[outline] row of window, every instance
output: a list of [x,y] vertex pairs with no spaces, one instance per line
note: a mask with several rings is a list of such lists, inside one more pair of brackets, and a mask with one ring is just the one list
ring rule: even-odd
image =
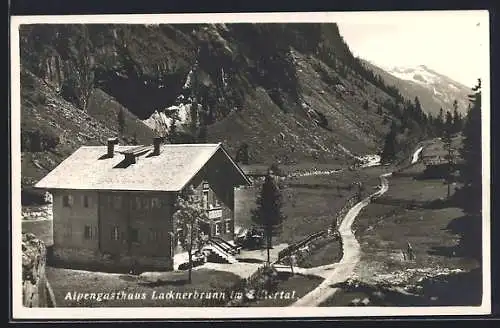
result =
[[[161,208],[162,206],[166,206],[166,200],[162,200],[156,197],[148,198],[150,197],[142,197],[136,196],[131,204],[133,209],[150,209]],[[117,195],[115,196],[107,196],[105,201],[107,206],[108,207],[116,209],[122,209],[123,205],[123,200],[122,196]],[[75,204],[75,197],[72,195],[63,195],[63,207],[73,207]],[[81,199],[81,203],[84,208],[90,207],[90,198],[86,195],[82,195]]]
[[[131,207],[138,210],[142,209],[149,210],[149,209],[162,208],[162,206],[168,206],[167,201],[156,197],[144,197],[136,196],[131,203]],[[123,197],[118,195],[113,196],[106,196],[106,203],[107,207],[116,209],[118,210],[123,208]],[[203,204],[203,208],[207,209],[216,208],[221,206],[219,199],[215,196],[213,204],[209,202],[209,190],[203,190],[203,195],[202,200]],[[73,207],[75,204],[75,197],[72,195],[63,195],[63,207]],[[84,208],[90,207],[90,198],[86,195],[82,195],[81,199],[81,203]]]
[[[85,225],[84,230],[84,240],[98,240],[98,230],[96,226],[90,225]],[[150,229],[149,231],[148,238],[142,238],[143,241],[148,240],[154,242],[164,239],[163,231],[155,229]],[[118,241],[123,239],[123,233],[118,226],[114,226],[111,230],[110,235],[110,239],[114,241]],[[129,233],[128,235],[131,242],[138,242],[141,240],[139,230],[134,228],[127,229]]]
[[[164,237],[163,231],[155,229],[149,229],[149,232],[147,238],[141,238],[140,229],[130,228],[128,230],[129,234],[128,235],[131,242],[138,242],[148,240],[152,242],[156,242],[163,239]],[[98,240],[98,230],[97,226],[89,225],[85,225],[84,230],[84,240]],[[225,222],[219,221],[215,223],[215,235],[220,235],[222,232],[229,233],[231,232],[231,221],[229,220]],[[110,239],[114,241],[120,241],[123,237],[122,232],[118,226],[114,226],[111,230]],[[65,230],[65,235],[69,237],[71,234],[71,228],[67,227]]]
[[[64,195],[63,198],[63,206],[66,207],[70,207],[74,206],[75,200],[73,195]],[[83,195],[81,199],[82,203],[82,206],[86,208],[90,207],[90,199],[87,195]]]
[[[141,241],[145,241],[156,242],[165,239],[165,235],[164,235],[163,231],[154,229],[149,229],[147,236],[143,236],[140,232],[140,230],[135,228],[129,228],[128,230],[129,234],[128,235],[130,242],[137,243]],[[111,240],[116,241],[121,240],[123,236],[118,226],[115,226],[111,231]]]

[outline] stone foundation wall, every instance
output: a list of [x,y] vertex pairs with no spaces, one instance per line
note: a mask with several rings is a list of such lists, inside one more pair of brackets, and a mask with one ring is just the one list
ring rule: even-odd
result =
[[22,279],[23,305],[30,308],[37,307],[48,307],[50,302],[50,301],[47,289],[47,281],[45,273],[46,259],[46,248],[43,242],[30,233],[22,235]]
[[94,271],[119,272],[130,273],[139,273],[143,271],[169,271],[173,270],[173,260],[168,257],[159,257],[129,256],[125,254],[117,255],[104,254],[98,251],[86,249],[64,248],[54,247],[51,255],[49,261],[52,265],[66,267],[74,269],[78,269]]

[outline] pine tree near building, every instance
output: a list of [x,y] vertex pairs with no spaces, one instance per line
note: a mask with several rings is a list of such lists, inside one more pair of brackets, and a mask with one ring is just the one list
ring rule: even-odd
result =
[[272,247],[272,238],[278,231],[282,223],[286,218],[282,211],[283,198],[277,178],[271,170],[269,170],[256,201],[256,208],[252,210],[252,221],[258,226],[263,229],[266,240],[267,256],[267,263],[270,264],[270,250]]

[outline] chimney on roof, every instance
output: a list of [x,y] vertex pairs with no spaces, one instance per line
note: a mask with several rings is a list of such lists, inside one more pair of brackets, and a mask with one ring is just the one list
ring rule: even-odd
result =
[[155,137],[153,140],[153,144],[154,148],[153,151],[153,155],[156,156],[160,154],[160,150],[163,139],[164,138],[159,137]]
[[118,145],[118,138],[114,137],[115,138],[109,138],[107,142],[108,149],[108,153],[107,154],[109,158],[113,158],[114,154],[114,147],[117,143]]

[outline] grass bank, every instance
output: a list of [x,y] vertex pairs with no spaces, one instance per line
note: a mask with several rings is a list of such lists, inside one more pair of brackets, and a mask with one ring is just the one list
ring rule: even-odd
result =
[[304,296],[319,285],[324,280],[318,276],[296,274],[292,275],[291,273],[283,272],[279,272],[277,278],[279,282],[274,293],[268,293],[267,297],[263,296],[260,297],[254,301],[245,303],[244,306],[249,307],[279,307],[288,306],[295,302],[299,298]]
[[[230,295],[221,293],[239,281],[241,277],[228,272],[201,269],[192,271],[192,284],[187,283],[187,272],[172,272],[171,279],[159,282],[148,282],[142,281],[136,276],[84,271],[47,267],[46,273],[55,295],[57,307],[173,307],[220,306],[220,301],[223,296],[226,300]],[[83,294],[81,300],[77,300],[79,293],[88,293],[87,300]]]
[[[274,239],[272,243],[291,243],[296,242],[315,232],[326,229],[331,223],[335,215],[343,206],[348,199],[358,191],[357,187],[352,183],[360,181],[364,184],[363,196],[374,192],[374,187],[379,184],[378,171],[373,169],[371,170],[353,171],[345,170],[341,172],[327,175],[309,176],[288,178],[283,181],[283,211],[287,217],[282,229]],[[235,215],[236,225],[247,227],[252,226],[251,211],[255,206],[255,201],[261,186],[260,182],[255,182],[251,188],[237,190],[235,198]]]
[[[432,179],[414,179],[426,168],[420,163],[389,179],[389,191],[363,209],[354,223],[353,229],[361,246],[362,256],[352,281],[339,286],[342,290],[325,302],[325,305],[346,305],[357,299],[368,299],[371,305],[471,305],[476,305],[481,296],[480,252],[481,238],[481,218],[467,217],[458,205],[443,200],[447,197],[447,186],[440,180]],[[409,242],[416,258],[410,259],[404,257]]]

